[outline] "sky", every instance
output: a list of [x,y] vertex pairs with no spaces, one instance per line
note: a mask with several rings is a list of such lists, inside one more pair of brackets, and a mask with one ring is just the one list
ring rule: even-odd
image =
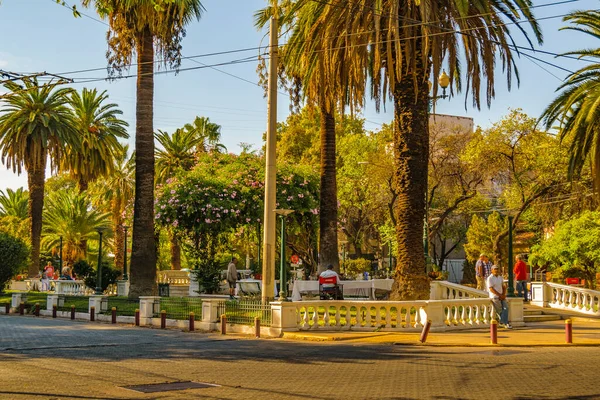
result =
[[[73,0],[66,3],[77,5],[83,16],[75,19],[70,10],[51,0],[2,0],[0,7],[0,69],[20,73],[47,72],[81,80],[106,77],[106,25],[102,23],[92,9],[86,9]],[[267,108],[263,89],[257,85],[256,62],[182,71],[178,74],[162,74],[155,77],[154,128],[171,132],[199,116],[205,116],[222,126],[222,141],[229,151],[238,153],[240,142],[253,144],[255,148],[260,148],[267,121]],[[254,27],[253,13],[267,5],[267,0],[204,0],[205,13],[200,20],[189,25],[183,44],[183,55],[187,57],[202,56],[182,61],[181,69],[224,63],[258,55],[258,47],[268,45],[267,30],[259,31]],[[520,108],[536,118],[555,96],[555,90],[568,73],[588,64],[584,61],[557,58],[538,52],[526,52],[541,61],[522,56],[516,61],[521,77],[520,86],[508,91],[503,76],[496,76],[496,96],[490,108],[474,109],[463,93],[448,100],[439,100],[436,109],[438,113],[471,117],[478,126],[487,127],[507,114],[509,108]],[[544,35],[544,44],[535,50],[559,53],[589,47],[600,47],[591,38],[571,31],[559,31],[565,24],[561,18],[573,10],[600,9],[599,0],[534,0],[534,14],[538,19]],[[131,143],[135,126],[135,77],[110,82],[102,81],[72,84],[77,89],[97,87],[108,92],[111,102],[118,104],[130,126]],[[380,113],[376,113],[373,102],[367,102],[363,114],[366,129],[374,130],[393,119],[391,103]],[[0,190],[27,186],[26,174],[17,175],[0,164]],[[283,121],[289,115],[288,99],[281,93],[278,100],[278,120]],[[523,36],[512,26],[516,45],[528,46]],[[79,73],[74,71],[97,69],[101,70]],[[229,54],[209,55],[220,52],[230,52]]]

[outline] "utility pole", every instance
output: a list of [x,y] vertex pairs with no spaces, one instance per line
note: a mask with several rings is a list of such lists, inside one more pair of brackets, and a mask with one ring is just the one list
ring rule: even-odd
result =
[[273,15],[270,20],[270,39],[268,89],[268,121],[266,139],[265,197],[264,202],[263,234],[262,299],[263,304],[274,297],[276,229],[276,218],[275,214],[276,204],[276,145],[277,111],[277,81],[278,59],[278,31],[277,6],[275,2]]

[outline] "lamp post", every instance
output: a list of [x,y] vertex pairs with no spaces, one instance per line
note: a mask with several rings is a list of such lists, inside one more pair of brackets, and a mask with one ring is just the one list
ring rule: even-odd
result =
[[341,241],[342,247],[342,274],[344,274],[345,270],[346,252],[346,248],[348,241]]
[[387,277],[389,277],[389,274],[392,273],[393,269],[392,248],[392,241],[390,240],[388,244],[388,251],[389,263]]
[[281,236],[280,259],[280,284],[279,301],[285,301],[287,297],[286,285],[285,262],[286,233],[285,229],[286,217],[295,211],[287,209],[275,209],[274,212],[280,216],[281,224]]
[[59,276],[62,274],[63,258],[62,251],[63,253],[63,236],[61,235],[59,239],[60,239],[59,242],[59,272],[58,270],[57,276],[61,277]]
[[97,276],[97,280],[95,292],[96,295],[102,295],[103,290],[102,289],[101,275],[102,265],[102,240],[103,232],[105,228],[96,228],[97,233],[98,231],[99,237],[99,248],[98,255]]
[[507,262],[508,268],[508,286],[507,297],[515,297],[514,289],[513,272],[513,237],[512,233],[513,225],[513,216],[508,216],[508,264]]
[[127,240],[128,228],[130,228],[126,225],[123,225],[124,233],[124,249],[123,270],[123,280],[128,280],[127,265]]

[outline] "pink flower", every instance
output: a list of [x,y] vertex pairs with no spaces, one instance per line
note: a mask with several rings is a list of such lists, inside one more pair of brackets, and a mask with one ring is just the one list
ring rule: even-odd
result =
[[211,219],[205,219],[205,223],[211,224],[210,223],[212,222]]

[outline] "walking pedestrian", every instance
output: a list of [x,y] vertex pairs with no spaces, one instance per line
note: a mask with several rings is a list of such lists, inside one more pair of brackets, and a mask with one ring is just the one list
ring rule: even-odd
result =
[[525,302],[529,301],[528,300],[527,275],[527,266],[525,262],[520,255],[516,255],[516,263],[514,266],[513,271],[515,275],[515,279],[517,283],[516,288],[517,286],[517,293],[519,297],[523,296]]
[[237,281],[238,276],[237,274],[237,270],[236,266],[237,260],[234,256],[228,266],[227,275],[227,281],[229,285],[229,290],[230,298],[231,300],[235,299],[234,294],[235,296],[235,292]]

